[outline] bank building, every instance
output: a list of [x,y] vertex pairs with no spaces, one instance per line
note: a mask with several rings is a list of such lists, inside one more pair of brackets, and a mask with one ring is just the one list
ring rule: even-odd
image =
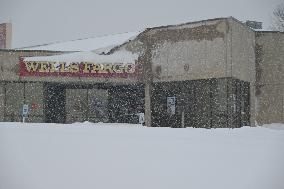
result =
[[244,23],[232,17],[205,20],[175,25],[148,28],[143,31],[116,34],[14,49],[10,49],[11,35],[11,27],[9,23],[0,25],[0,69],[0,121],[22,121],[22,115],[21,110],[24,104],[30,108],[26,122],[72,123],[85,121],[96,122],[108,122],[137,123],[139,115],[144,115],[145,125],[151,127],[200,127],[205,128],[254,126],[269,123],[284,123],[284,34],[280,32],[256,30]]

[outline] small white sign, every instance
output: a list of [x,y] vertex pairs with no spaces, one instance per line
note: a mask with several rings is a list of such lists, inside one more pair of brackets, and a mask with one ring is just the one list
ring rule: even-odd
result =
[[138,116],[139,120],[139,124],[144,124],[145,120],[144,122],[144,113],[137,113],[136,115]]
[[27,104],[24,104],[23,107],[22,111],[22,115],[23,117],[27,117],[29,110],[29,108]]
[[176,97],[167,97],[167,110],[168,114],[173,115],[175,114],[176,98]]

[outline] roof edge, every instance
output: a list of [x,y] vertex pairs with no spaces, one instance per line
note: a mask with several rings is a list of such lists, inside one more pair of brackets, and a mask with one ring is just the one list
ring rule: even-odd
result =
[[264,30],[260,31],[254,31],[257,33],[277,33],[284,34],[284,32],[278,31],[277,31]]
[[0,53],[1,51],[4,52],[44,52],[59,53],[66,53],[81,52],[79,51],[60,51],[44,50],[36,50],[20,49],[0,49]]
[[175,24],[169,25],[161,26],[146,28],[145,32],[146,31],[152,30],[156,29],[159,29],[173,27],[184,26],[186,25],[199,23],[209,21],[224,20],[226,20],[232,17],[216,17],[218,18],[206,19],[197,21],[187,22],[179,24]]
[[[187,22],[179,24],[176,24],[161,26],[147,28],[139,32],[139,33],[136,37],[121,44],[117,45],[110,49],[108,53],[106,54],[110,54],[117,49],[122,46],[134,40],[145,33],[152,30],[159,29],[174,27],[184,26],[187,25],[199,23],[206,22],[221,20],[230,20],[230,19],[239,24],[240,24],[249,30],[255,32],[259,32],[257,31],[256,31],[251,28],[244,23],[237,19],[232,16],[228,17],[220,17],[209,19],[205,19],[197,21]],[[109,34],[93,37],[92,37],[77,39],[65,41],[60,41],[39,45],[23,47],[19,48],[15,48],[14,50],[36,51],[45,52],[79,52],[77,51],[63,51],[43,50],[25,50],[25,48],[29,48],[38,47],[56,44],[74,41],[81,40],[96,38],[97,38],[114,35],[119,34],[130,33],[128,32],[123,32],[114,34]]]

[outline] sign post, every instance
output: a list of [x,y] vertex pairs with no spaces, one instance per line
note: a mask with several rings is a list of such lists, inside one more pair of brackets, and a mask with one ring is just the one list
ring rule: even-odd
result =
[[28,116],[29,108],[27,104],[24,104],[22,110],[23,123],[25,123],[25,118]]

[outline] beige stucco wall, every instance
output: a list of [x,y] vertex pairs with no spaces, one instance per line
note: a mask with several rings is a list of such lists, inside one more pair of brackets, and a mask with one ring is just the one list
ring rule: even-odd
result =
[[[224,53],[225,51],[223,39],[218,38],[211,41],[189,41],[179,42],[172,44],[169,42],[165,42],[162,47],[158,48],[154,54],[153,61],[153,67],[154,81],[172,81],[201,79],[226,77],[226,70]],[[158,69],[162,69],[159,75]]]
[[[255,79],[255,52],[254,54],[255,36],[254,31],[233,18],[211,20],[180,26],[173,26],[168,28],[154,29],[148,32],[149,38],[154,45],[152,52],[152,68],[154,81],[188,80],[214,78],[232,77],[249,82],[254,83]],[[188,35],[188,37],[179,37],[182,35]],[[164,37],[155,37],[158,36],[166,36]]]
[[254,31],[250,29],[246,26],[240,23],[233,18],[228,19],[230,25],[228,34],[227,39],[228,40],[227,49],[228,54],[227,59],[228,63],[228,67],[231,67],[231,73],[227,73],[232,77],[237,78],[241,80],[250,82],[254,83],[255,81],[255,48],[254,50],[255,44],[255,35]]
[[[155,44],[152,51],[152,64],[153,80],[154,82],[163,81],[176,81],[200,79],[215,78],[219,78],[226,77],[226,51],[225,40],[227,25],[225,18],[220,20],[207,21],[181,26],[158,29],[149,32],[150,34],[150,40]],[[165,36],[163,40],[155,36]],[[176,35],[170,37],[168,35]]]
[[261,124],[280,122],[284,123],[284,33],[268,32],[258,32],[256,36],[256,42],[258,53],[258,58],[256,64],[258,72],[256,81],[257,115],[257,120],[258,124],[263,125]]

